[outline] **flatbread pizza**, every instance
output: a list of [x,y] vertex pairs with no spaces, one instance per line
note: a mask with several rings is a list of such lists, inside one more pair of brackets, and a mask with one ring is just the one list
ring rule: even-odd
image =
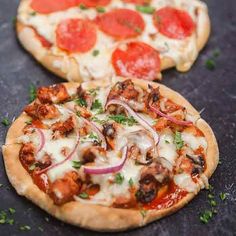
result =
[[198,0],[93,0],[20,0],[16,25],[18,38],[26,50],[30,52],[41,64],[56,74],[70,81],[83,81],[105,79],[110,79],[113,75],[150,80],[160,79],[162,70],[175,66],[178,71],[188,71],[207,41],[210,31],[210,23],[206,4]]
[[38,88],[37,98],[24,108],[24,112],[18,117],[9,129],[3,151],[4,161],[8,177],[18,194],[24,196],[56,218],[77,226],[98,231],[120,231],[142,226],[168,215],[178,210],[188,203],[203,188],[208,186],[208,180],[217,167],[219,154],[216,140],[212,130],[190,103],[179,94],[161,84],[135,79],[125,79],[121,77],[115,77],[112,82],[104,81],[91,81],[80,84],[73,82]]

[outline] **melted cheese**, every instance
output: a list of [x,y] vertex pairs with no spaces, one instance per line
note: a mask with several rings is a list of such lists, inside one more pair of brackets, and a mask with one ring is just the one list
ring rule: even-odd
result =
[[[64,11],[47,14],[40,14],[32,15],[32,11],[29,6],[30,1],[23,1],[18,11],[18,20],[27,25],[34,27],[40,35],[41,35],[54,45],[51,49],[52,53],[56,55],[60,55],[64,56],[64,61],[60,63],[57,59],[53,62],[54,68],[59,68],[67,74],[68,79],[71,78],[68,58],[67,55],[56,47],[55,29],[61,21],[70,18],[81,18],[93,20],[98,14],[94,8],[83,10],[78,7],[74,7]],[[196,33],[182,40],[178,40],[172,39],[160,34],[153,23],[152,15],[139,12],[142,16],[145,22],[145,28],[143,33],[136,38],[127,40],[127,42],[132,41],[142,41],[150,45],[159,51],[162,58],[165,57],[170,57],[175,61],[178,70],[185,71],[189,69],[196,58],[198,54],[196,38]],[[78,63],[78,71],[84,80],[105,78],[110,79],[115,73],[111,63],[111,56],[114,49],[119,46],[119,42],[116,41],[111,37],[98,30],[96,46],[86,53],[77,53],[71,54],[76,60]],[[187,11],[195,21],[201,22],[201,20],[197,19],[195,12],[196,8],[200,8],[206,11],[206,5],[198,0],[154,0],[149,3],[157,9],[159,9],[165,6],[173,6]],[[133,10],[136,10],[135,4],[124,3],[122,0],[111,1],[111,3],[105,7],[106,12],[118,8],[125,8]],[[93,50],[99,50],[99,54],[97,56],[93,56]]]
[[197,137],[190,133],[184,132],[182,134],[182,138],[185,144],[186,144],[194,150],[198,149],[199,147],[203,147],[205,151],[207,147],[207,143],[205,138],[203,137]]
[[179,174],[174,176],[174,181],[176,185],[185,190],[189,192],[197,193],[198,189],[198,185],[194,183],[191,177],[191,175],[184,173],[183,174]]

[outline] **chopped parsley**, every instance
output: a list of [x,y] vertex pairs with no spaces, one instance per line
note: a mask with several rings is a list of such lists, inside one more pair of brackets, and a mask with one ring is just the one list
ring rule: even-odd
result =
[[165,140],[166,145],[167,144],[169,144],[171,143],[167,140]]
[[[7,212],[3,210],[1,211],[0,212],[0,224],[6,224],[13,225],[14,223],[14,219],[13,219],[9,217],[8,216]],[[9,208],[9,210],[10,214],[14,214],[15,212],[13,208]]]
[[214,195],[210,193],[209,195],[208,193],[208,198],[210,199],[214,199]]
[[136,8],[136,10],[145,14],[153,14],[155,10],[155,8],[149,5],[137,5]]
[[46,222],[49,222],[49,217],[46,217],[44,218]]
[[137,26],[134,30],[136,31],[134,32],[141,33],[142,31],[142,29],[138,27]]
[[30,121],[26,121],[25,124],[30,125],[32,124],[32,120],[28,120]]
[[227,195],[226,193],[221,192],[219,195],[220,199],[223,201],[226,199]]
[[76,114],[78,117],[81,117],[81,112],[79,111],[77,111]]
[[210,205],[213,207],[215,207],[217,204],[215,200],[213,199],[211,200],[210,201]]
[[96,12],[103,13],[105,12],[105,8],[103,7],[98,6],[96,9],[98,11]]
[[98,99],[94,99],[96,100],[92,103],[91,110],[96,110],[97,112],[97,114],[99,114],[103,113],[103,109],[102,104]]
[[116,114],[118,115],[111,115],[110,114],[109,119],[113,120],[118,123],[125,125],[131,126],[137,123],[135,119],[131,116],[132,117],[125,117],[127,116],[120,114]]
[[80,169],[80,168],[82,164],[80,161],[72,161],[72,167],[76,169]]
[[79,194],[79,197],[83,199],[88,199],[89,197],[89,195],[85,192],[83,192]]
[[208,223],[208,222],[213,216],[213,212],[209,210],[205,210],[204,212],[200,214],[200,221],[204,223],[204,224]]
[[9,212],[12,214],[13,214],[17,211],[13,208],[9,208]]
[[34,164],[30,165],[29,168],[30,171],[33,171],[36,167],[37,166],[35,162]]
[[89,94],[95,97],[96,95],[97,97],[97,93],[99,90],[99,88],[96,88],[88,90]]
[[37,13],[33,11],[33,12],[30,13],[31,16],[35,16]]
[[39,231],[43,232],[44,230],[40,225],[38,228]]
[[214,70],[216,66],[216,64],[214,60],[210,58],[211,59],[207,59],[205,63],[206,68],[210,70]]
[[140,214],[141,214],[143,218],[145,218],[147,214],[147,210],[143,209],[141,211],[140,209]]
[[94,133],[90,133],[88,137],[88,138],[98,140],[98,136]]
[[176,131],[174,137],[174,143],[176,146],[177,150],[179,150],[183,147],[184,143],[182,139],[181,133],[178,131]]
[[84,4],[80,4],[79,6],[81,10],[86,10],[87,8]]
[[133,187],[134,183],[133,179],[131,177],[128,182],[130,187]]
[[102,125],[106,123],[107,121],[106,120],[102,120],[95,116],[91,118],[91,120],[97,123]]
[[9,126],[10,124],[10,122],[8,118],[3,118],[1,122],[4,126]]
[[27,225],[22,225],[24,226],[20,226],[20,230],[23,231],[30,231],[31,229],[31,227]]
[[30,85],[29,90],[29,101],[32,102],[36,99],[37,94],[36,87],[34,85]]
[[83,98],[79,98],[75,100],[76,104],[82,107],[87,107],[87,103]]
[[214,70],[216,68],[216,64],[215,59],[219,57],[220,53],[220,50],[219,49],[215,49],[212,53],[212,55],[205,61],[205,65],[207,69],[212,70]]
[[99,50],[95,49],[92,53],[93,56],[95,57],[99,55]]
[[122,184],[124,180],[124,176],[120,173],[117,173],[115,176],[115,183],[121,185]]

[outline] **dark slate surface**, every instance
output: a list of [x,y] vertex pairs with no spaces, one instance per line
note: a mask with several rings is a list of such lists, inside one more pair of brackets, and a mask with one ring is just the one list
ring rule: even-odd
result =
[[[140,229],[130,231],[119,235],[141,236],[164,235],[236,235],[236,180],[235,176],[236,162],[236,71],[236,19],[235,15],[236,5],[235,0],[207,0],[213,27],[212,34],[209,42],[190,72],[183,74],[177,73],[174,69],[164,73],[165,79],[163,83],[179,92],[187,98],[198,110],[205,109],[202,114],[203,118],[207,120],[214,130],[219,143],[221,164],[217,169],[210,181],[214,188],[217,196],[221,191],[228,193],[227,199],[223,202],[216,198],[218,203],[218,213],[206,226],[199,221],[199,213],[210,207],[207,201],[207,191],[202,191],[193,201],[180,211],[173,215]],[[51,74],[38,65],[20,46],[16,40],[12,22],[16,13],[18,0],[1,0],[0,5],[0,109],[0,118],[7,117],[12,120],[19,115],[22,109],[28,102],[28,92],[30,84],[45,85],[62,82],[62,80]],[[0,160],[0,183],[4,184],[0,189],[0,210],[5,210],[13,206],[16,210],[14,226],[0,225],[0,235],[59,235],[99,235],[96,233],[67,225],[54,219],[22,197],[18,196],[7,180],[2,160]],[[221,52],[216,61],[216,68],[213,72],[206,69],[204,62],[218,47]],[[7,128],[0,124],[0,146],[4,143]],[[26,233],[19,230],[20,225],[29,225],[33,229]],[[38,229],[39,225],[44,229],[43,233]]]

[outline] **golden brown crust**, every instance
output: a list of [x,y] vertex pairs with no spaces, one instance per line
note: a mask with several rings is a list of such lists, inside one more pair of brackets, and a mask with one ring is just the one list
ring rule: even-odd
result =
[[[33,55],[35,59],[50,71],[59,76],[69,81],[73,81],[82,82],[83,80],[79,72],[78,68],[78,64],[75,59],[69,56],[63,56],[55,55],[48,50],[44,47],[43,47],[31,28],[17,21],[16,25],[17,35],[21,43],[26,50]],[[210,20],[208,15],[207,8],[199,6],[196,11],[197,19],[197,29],[196,33],[197,47],[198,52],[202,50],[207,41],[209,37],[210,31]],[[176,66],[176,62],[171,58],[165,56],[161,58],[161,70],[163,70]],[[193,62],[194,61],[188,62],[181,66],[177,66],[177,70],[184,72],[189,70]],[[55,66],[55,60],[57,65],[61,66]]]
[[[88,204],[82,204],[79,202],[70,202],[60,206],[56,206],[48,195],[42,191],[32,182],[32,178],[23,167],[20,162],[18,156],[21,144],[17,144],[17,139],[22,133],[22,129],[29,118],[25,113],[22,113],[18,119],[13,123],[8,132],[6,140],[6,145],[3,146],[3,156],[7,174],[10,181],[16,190],[18,194],[24,196],[49,213],[59,219],[68,223],[90,229],[100,231],[121,231],[132,228],[141,226],[175,212],[189,202],[195,195],[192,193],[187,194],[184,198],[170,208],[156,211],[157,210],[150,210],[144,218],[138,210],[112,208],[103,206]],[[194,109],[190,103],[179,94],[161,84],[151,83],[153,87],[159,86],[162,94],[187,108],[187,112],[195,116],[197,120],[197,126],[205,135],[208,145],[206,156],[207,164],[207,168],[204,174],[209,178],[214,171],[218,163],[219,153],[217,143],[213,132],[208,124],[202,119],[200,117],[199,113]],[[97,85],[104,86],[107,82],[92,81],[87,83],[87,87],[93,87]],[[135,84],[147,88],[147,84],[145,81],[137,80],[133,80]],[[80,85],[78,83],[65,83],[67,89],[72,89]]]

